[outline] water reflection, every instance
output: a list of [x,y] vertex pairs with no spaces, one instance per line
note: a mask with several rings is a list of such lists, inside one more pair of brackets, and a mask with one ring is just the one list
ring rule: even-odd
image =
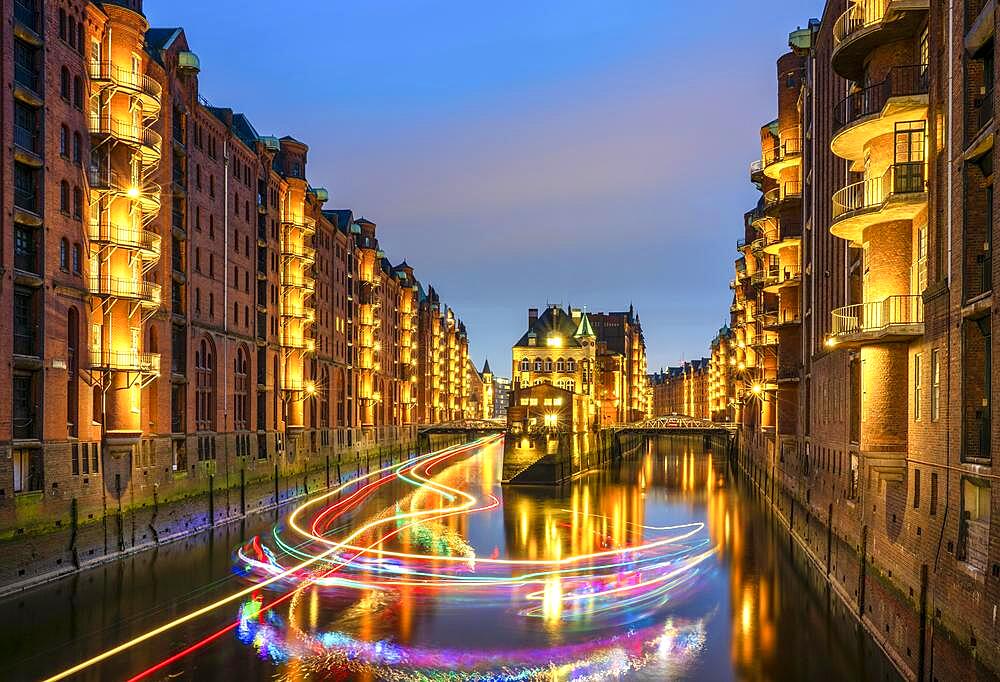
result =
[[[701,439],[656,440],[636,454],[564,487],[501,488],[502,447],[496,444],[396,472],[384,482],[368,479],[247,538],[236,562],[238,576],[194,593],[183,571],[186,566],[220,564],[231,544],[220,541],[158,560],[131,581],[128,599],[141,615],[110,631],[99,628],[114,618],[109,606],[123,589],[104,567],[105,584],[89,582],[78,596],[74,614],[84,625],[65,633],[67,600],[46,587],[28,596],[29,606],[42,616],[37,623],[0,624],[0,638],[13,665],[0,678],[38,677],[40,661],[27,668],[33,632],[46,634],[53,646],[44,666],[64,666],[80,659],[79,642],[87,642],[88,655],[163,623],[163,615],[149,603],[143,585],[156,585],[158,605],[203,604],[276,575],[281,577],[215,618],[202,619],[177,635],[136,648],[128,661],[116,660],[94,671],[99,677],[124,678],[146,670],[151,678],[240,674],[251,679],[603,679],[611,675],[639,679],[884,679],[895,676],[873,647],[834,614],[827,596],[810,588],[779,528],[731,477],[724,454],[706,450]],[[181,658],[167,658],[195,642],[205,643]]]

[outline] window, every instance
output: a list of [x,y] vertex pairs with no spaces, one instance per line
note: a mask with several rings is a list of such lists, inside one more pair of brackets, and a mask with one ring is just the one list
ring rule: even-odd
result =
[[39,449],[20,448],[13,450],[13,481],[15,493],[21,493],[41,491],[44,486],[43,452]]
[[73,163],[78,165],[82,164],[82,139],[80,134],[78,131],[73,133],[72,157]]
[[559,358],[556,362],[556,371],[561,373],[565,371],[565,361],[561,358]]
[[63,213],[68,215],[70,210],[70,192],[69,183],[64,180],[60,182],[60,211]]
[[576,370],[576,364],[574,359],[568,359],[566,365],[566,370],[569,372],[575,372]]
[[64,8],[60,8],[58,14],[58,34],[60,39],[65,40],[67,39],[67,15]]
[[920,421],[921,417],[921,389],[922,391],[921,377],[922,353],[918,353],[914,355],[913,368],[913,417],[914,421]]
[[520,372],[530,372],[530,362],[527,358],[523,358],[520,364]]
[[68,241],[65,237],[60,240],[59,253],[59,266],[61,270],[69,272],[69,246]]
[[82,258],[81,251],[81,245],[78,243],[74,243],[72,251],[72,270],[74,274],[79,275],[81,274],[81,262]]
[[[67,354],[67,429],[69,437],[75,437],[79,434],[77,429],[79,408],[78,383],[79,326],[79,314],[76,307],[70,307],[67,316],[67,332],[66,336]],[[76,467],[76,459],[74,455],[74,470]],[[75,469],[73,474],[78,473]]]
[[938,479],[938,475],[935,471],[930,474],[930,494],[929,513],[932,517],[936,515],[937,509]]
[[65,158],[69,158],[69,142],[70,136],[68,127],[64,124],[60,126],[59,145],[60,155]]
[[921,490],[920,486],[921,482],[921,473],[919,469],[914,469],[913,494],[913,509],[919,509],[920,503],[920,496]]
[[541,359],[540,358],[536,358],[534,362],[534,371],[537,372],[541,372],[543,367],[543,364]]
[[249,420],[248,381],[248,355],[244,347],[240,346],[237,351],[234,367],[234,426],[237,431],[243,431],[248,429]]
[[850,455],[850,478],[848,495],[849,493],[849,499],[856,499],[858,489],[860,472],[859,469],[859,457],[858,453],[851,452]]
[[195,353],[196,397],[196,431],[213,431],[215,427],[215,361],[214,346],[208,338],[202,338]]
[[33,439],[38,438],[39,432],[36,414],[36,407],[38,403],[38,395],[36,389],[36,379],[35,374],[27,372],[19,372],[14,375],[12,384],[13,438],[18,439]]
[[83,108],[83,84],[81,76],[75,76],[73,79],[73,102],[75,107],[81,111]]
[[82,214],[83,210],[82,203],[83,205],[82,189],[76,185],[73,189],[73,217],[78,220],[82,220]]
[[546,358],[544,364],[544,371],[547,372],[551,372],[552,370],[552,361],[550,358]]
[[67,66],[62,66],[60,73],[60,97],[69,103],[70,98],[70,75]]
[[931,365],[930,369],[931,375],[931,406],[930,408],[931,412],[930,416],[932,421],[938,421],[940,416],[940,366],[939,349],[933,349],[931,352]]

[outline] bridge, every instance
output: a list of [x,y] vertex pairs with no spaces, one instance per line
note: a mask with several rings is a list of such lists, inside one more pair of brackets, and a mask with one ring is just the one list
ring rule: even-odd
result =
[[467,419],[422,426],[418,429],[418,435],[456,435],[460,434],[481,435],[504,432],[506,428],[506,420],[500,419]]
[[653,436],[658,435],[722,435],[735,436],[738,426],[734,423],[723,423],[681,415],[674,414],[637,422],[612,426],[611,430],[618,433],[628,433]]

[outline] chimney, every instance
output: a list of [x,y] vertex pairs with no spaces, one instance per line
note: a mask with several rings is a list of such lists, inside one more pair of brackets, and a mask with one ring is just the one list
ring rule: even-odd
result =
[[538,308],[529,308],[528,313],[528,326],[529,330],[534,326],[537,321],[538,317]]

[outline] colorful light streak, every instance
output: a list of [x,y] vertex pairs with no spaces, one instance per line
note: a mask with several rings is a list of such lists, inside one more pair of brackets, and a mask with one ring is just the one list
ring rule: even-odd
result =
[[[715,554],[700,522],[660,527],[637,524],[644,540],[641,544],[614,547],[603,541],[601,551],[538,559],[477,557],[473,548],[444,524],[445,520],[499,509],[501,502],[488,492],[478,496],[447,484],[447,476],[434,473],[494,440],[490,438],[436,452],[360,475],[324,494],[309,499],[292,510],[286,524],[299,538],[295,543],[283,539],[278,526],[271,531],[276,547],[294,562],[286,566],[257,536],[236,552],[240,568],[255,579],[249,586],[131,639],[49,679],[63,679],[217,609],[239,602],[239,619],[131,678],[136,681],[164,668],[235,629],[240,640],[252,645],[270,660],[327,661],[332,665],[331,646],[337,642],[350,664],[377,667],[379,676],[391,678],[389,666],[402,665],[409,670],[454,670],[457,658],[470,676],[447,679],[493,679],[485,667],[522,671],[510,679],[532,679],[556,665],[567,665],[574,679],[586,679],[590,668],[611,672],[615,666],[633,668],[651,652],[673,649],[648,627],[629,631],[629,639],[605,638],[591,641],[582,649],[465,653],[430,649],[410,649],[387,642],[367,642],[333,631],[307,633],[290,626],[284,627],[273,608],[292,599],[292,606],[307,587],[345,593],[397,592],[410,587],[431,594],[447,591],[442,597],[468,606],[510,604],[513,617],[538,617],[602,631],[614,626],[642,623],[693,584],[707,559]],[[412,491],[374,515],[362,516],[377,491],[395,481],[408,485]],[[405,551],[390,544],[405,539],[423,551]],[[265,604],[263,589],[284,591]],[[587,514],[607,522],[607,516]],[[690,640],[671,636],[671,642]]]

